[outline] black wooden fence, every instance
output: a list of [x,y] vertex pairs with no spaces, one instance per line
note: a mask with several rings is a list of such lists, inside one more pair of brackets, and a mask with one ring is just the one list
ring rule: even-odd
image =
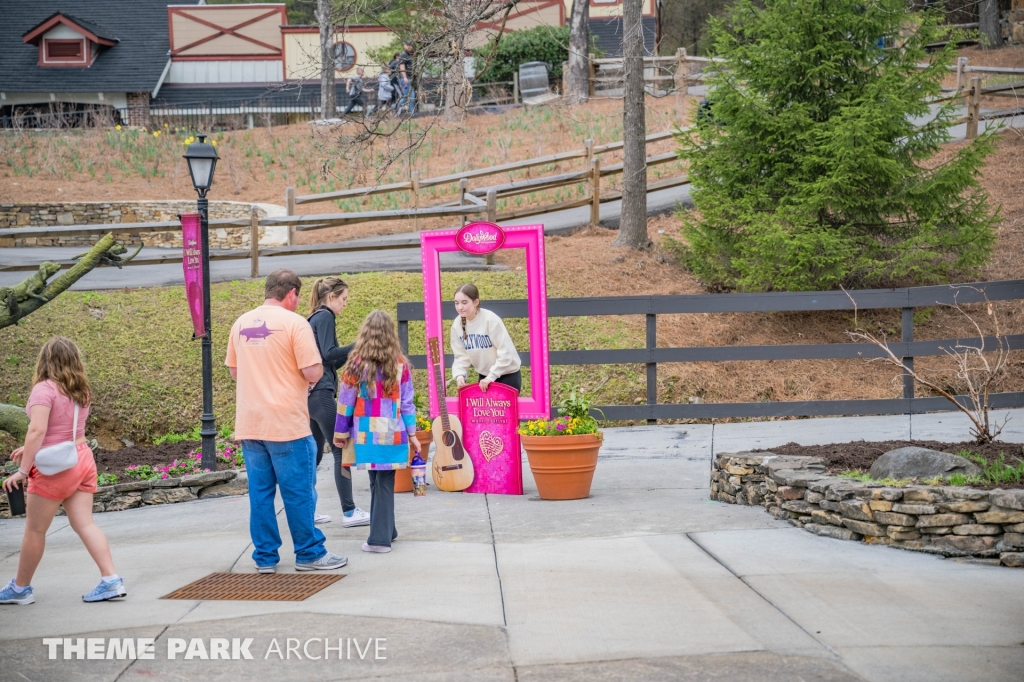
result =
[[[811,292],[578,298],[548,299],[548,317],[646,315],[646,343],[643,349],[580,350],[550,351],[550,365],[646,364],[646,404],[598,406],[608,420],[696,419],[733,417],[808,416],[923,413],[955,409],[944,397],[914,397],[914,379],[904,372],[902,398],[889,399],[756,402],[746,403],[663,404],[657,402],[657,363],[876,358],[886,355],[880,348],[868,343],[798,344],[747,346],[657,348],[657,315],[669,314],[819,311],[852,311],[856,309],[902,309],[902,339],[888,343],[889,347],[912,370],[914,357],[942,355],[958,341],[954,339],[919,341],[913,340],[913,316],[915,308],[945,304],[1024,299],[1024,279],[970,284],[875,290]],[[400,302],[397,307],[398,329],[403,347],[408,353],[409,321],[424,321],[424,304],[417,302]],[[526,318],[526,300],[488,300],[485,306],[503,318]],[[992,394],[989,401],[993,408],[1024,407],[1024,391]],[[1024,350],[1024,333],[1002,337],[1011,350]],[[413,367],[426,370],[426,355],[409,355]],[[454,303],[443,302],[443,316],[447,321],[455,318]],[[524,366],[530,366],[529,352],[519,352]],[[987,338],[986,347],[995,348],[996,338]],[[445,355],[446,368],[451,366],[452,355]]]

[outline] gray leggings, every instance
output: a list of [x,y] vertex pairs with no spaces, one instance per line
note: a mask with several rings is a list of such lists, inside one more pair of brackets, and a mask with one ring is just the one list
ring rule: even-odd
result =
[[319,389],[311,392],[307,400],[311,431],[316,444],[316,462],[318,466],[322,458],[325,442],[329,443],[334,457],[334,478],[341,502],[343,512],[349,512],[355,509],[350,469],[341,466],[342,460],[342,450],[333,444],[334,427],[337,414],[337,405],[333,390],[327,389]]

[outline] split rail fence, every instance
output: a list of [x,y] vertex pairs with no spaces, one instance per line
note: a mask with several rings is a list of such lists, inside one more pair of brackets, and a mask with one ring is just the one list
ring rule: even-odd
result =
[[[955,409],[944,397],[915,397],[914,379],[904,371],[901,398],[727,403],[667,404],[658,402],[658,363],[669,363],[882,358],[886,353],[871,343],[794,344],[743,346],[662,348],[657,346],[657,316],[708,313],[852,311],[856,309],[900,309],[902,313],[902,336],[888,345],[908,369],[913,369],[915,357],[943,356],[958,343],[958,339],[914,341],[913,316],[915,308],[957,303],[962,304],[1014,300],[1024,299],[1024,279],[982,283],[844,292],[840,291],[575,298],[547,299],[548,318],[645,315],[646,341],[644,349],[556,350],[548,352],[551,366],[642,364],[646,367],[646,403],[637,405],[601,405],[594,408],[594,416],[614,420],[659,420],[921,413],[947,411]],[[398,329],[403,349],[409,353],[409,323],[424,321],[423,302],[399,302],[397,308]],[[526,300],[488,300],[488,308],[503,318],[527,318]],[[990,394],[990,407],[998,409],[1024,407],[1024,391]],[[1009,350],[1024,350],[1024,333],[1001,337]],[[414,369],[427,369],[426,355],[408,355]],[[455,318],[454,303],[444,301],[442,315],[447,321]],[[530,366],[530,353],[527,348],[519,353],[524,367]],[[997,338],[986,337],[986,348],[996,348]],[[445,355],[445,367],[452,367],[453,356]],[[957,396],[961,404],[970,404],[966,396]]]
[[[419,244],[418,238],[380,244],[295,244],[295,232],[368,222],[400,220],[412,221],[414,231],[419,231],[422,219],[448,217],[464,220],[475,215],[494,222],[590,205],[589,223],[599,223],[600,204],[621,199],[621,191],[601,192],[602,179],[622,173],[622,162],[601,166],[600,156],[623,149],[623,141],[597,145],[586,139],[583,149],[575,150],[437,177],[420,179],[418,171],[412,171],[410,181],[295,197],[294,187],[286,190],[286,216],[258,218],[254,209],[250,218],[209,220],[210,228],[250,228],[250,249],[221,251],[211,254],[211,260],[252,259],[252,277],[259,277],[259,257],[416,248]],[[52,227],[0,228],[0,238],[47,238],[106,234],[110,232],[138,235],[181,229],[177,221],[118,223]],[[296,205],[364,197],[409,191],[409,207],[405,209],[324,214],[296,215]],[[542,204],[498,214],[496,200],[528,193],[580,184],[584,186],[584,197],[551,204]],[[470,180],[573,160],[583,159],[581,170],[469,189]],[[431,206],[420,206],[423,188],[459,183],[458,199]],[[259,227],[288,226],[289,232],[288,246],[258,247]],[[684,175],[648,183],[647,190],[653,191],[689,184],[688,178]],[[180,254],[170,250],[165,257],[130,261],[128,265],[164,264],[181,262]],[[678,161],[677,154],[671,152],[647,157],[647,167]],[[670,139],[676,131],[667,131],[646,136],[646,145]],[[38,264],[0,266],[0,271],[37,269]]]
[[[411,171],[409,181],[324,193],[296,196],[294,188],[285,190],[286,216],[259,219],[254,212],[250,219],[211,219],[210,227],[250,228],[252,247],[247,250],[222,251],[211,255],[211,260],[251,259],[253,277],[259,276],[259,257],[415,248],[419,240],[360,245],[340,244],[295,245],[295,232],[376,221],[409,220],[417,232],[423,219],[446,217],[465,219],[474,215],[495,222],[590,205],[590,224],[599,223],[600,204],[621,199],[621,191],[602,191],[602,179],[622,173],[622,163],[601,164],[601,155],[623,149],[622,141],[598,145],[586,139],[583,148],[515,162],[431,178],[420,178],[419,171]],[[968,74],[1024,75],[1024,69],[971,66],[963,56],[951,70],[957,73],[957,86],[935,103],[964,97],[967,107],[967,138],[976,137],[979,121],[1024,113],[1022,109],[980,114],[980,98],[989,96],[1014,97],[1024,88],[1024,81],[981,86],[980,77]],[[677,96],[688,92],[690,83],[703,83],[705,71],[723,60],[690,56],[681,48],[674,57],[645,57],[654,84],[672,79]],[[143,234],[181,229],[176,221],[144,223],[121,223],[31,228],[0,228],[0,237],[29,238],[116,233]],[[397,192],[409,192],[407,209],[296,216],[296,205],[356,198]],[[541,204],[499,213],[497,200],[539,191],[583,185],[583,197],[551,204]],[[469,186],[471,180],[569,161],[581,158],[581,168],[574,171],[474,188]],[[258,229],[262,226],[288,226],[288,246],[258,248]],[[421,206],[423,190],[430,187],[458,183],[457,199],[430,206]],[[648,182],[648,192],[689,184],[686,174]],[[677,161],[675,152],[652,155],[646,158],[648,168]],[[131,265],[180,262],[181,257],[169,254],[164,258],[130,261]],[[616,64],[617,59],[591,59],[591,74]],[[647,135],[646,145],[672,138],[675,130]],[[33,270],[39,265],[0,266],[0,270]],[[601,81],[592,79],[592,89]]]

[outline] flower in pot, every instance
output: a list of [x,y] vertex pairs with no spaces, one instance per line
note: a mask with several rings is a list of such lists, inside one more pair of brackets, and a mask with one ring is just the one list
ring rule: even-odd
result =
[[[422,394],[416,393],[414,397],[414,404],[416,408],[416,436],[420,443],[422,449],[421,458],[426,462],[430,445],[432,441],[431,424],[429,417],[429,408],[426,404]],[[413,492],[412,469],[408,468],[396,470],[395,487],[395,492]],[[411,463],[414,452],[410,444],[409,462]]]
[[590,415],[592,399],[578,388],[573,388],[568,397],[563,400],[559,408],[559,417],[555,419],[530,421],[520,427],[519,432],[541,498],[549,500],[564,500],[585,498],[589,496],[594,473],[603,436],[598,428],[598,421]]

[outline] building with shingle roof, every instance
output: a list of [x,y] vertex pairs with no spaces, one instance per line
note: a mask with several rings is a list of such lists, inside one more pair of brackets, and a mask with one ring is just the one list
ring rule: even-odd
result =
[[166,0],[33,0],[29,2],[6,3],[0,28],[0,105],[7,112],[17,107],[34,108],[61,106],[104,105],[121,108],[146,102],[159,87],[170,63]]

